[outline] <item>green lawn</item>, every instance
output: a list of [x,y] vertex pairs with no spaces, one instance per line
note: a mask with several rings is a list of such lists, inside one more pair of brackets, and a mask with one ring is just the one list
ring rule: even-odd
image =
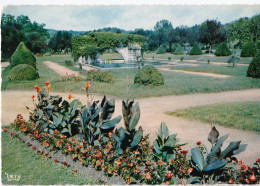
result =
[[167,114],[182,117],[184,117],[195,120],[199,120],[206,123],[210,123],[209,119],[209,115],[211,115],[213,123],[228,127],[229,127],[256,132],[260,134],[260,125],[259,127],[260,119],[260,102],[231,102],[233,103],[218,104],[203,106],[199,106],[186,109],[182,109],[171,112],[167,112]]
[[[53,160],[45,160],[43,156],[38,154],[30,148],[18,140],[11,137],[7,133],[2,133],[2,169],[2,183],[6,185],[6,184],[17,185],[47,185],[70,184],[83,185],[98,184],[98,182],[88,176],[87,172],[81,172],[77,174],[73,174],[73,170],[74,169],[62,166],[60,163],[54,163]],[[5,173],[15,175],[20,175],[21,178],[19,182],[17,181],[8,181]]]
[[[127,82],[127,77],[129,74],[130,80],[130,98],[135,98],[156,96],[175,95],[195,93],[217,92],[231,90],[235,90],[253,88],[260,88],[260,79],[249,78],[242,74],[246,74],[246,68],[241,66],[233,68],[231,67],[223,67],[215,65],[211,67],[203,67],[204,69],[209,68],[214,68],[218,72],[226,68],[224,72],[235,76],[228,78],[216,78],[194,75],[175,72],[161,71],[165,81],[164,86],[153,87],[137,85],[134,85],[134,78],[138,69],[121,69],[111,70],[116,80],[113,84],[94,82],[94,84],[91,88],[92,92],[101,94],[112,95],[122,98],[126,98]],[[10,69],[6,68],[2,74],[2,90],[9,89],[14,89],[18,90],[25,89],[33,90],[34,85],[43,86],[48,79],[52,85],[51,89],[56,91],[75,92],[84,93],[83,87],[86,85],[84,80],[76,83],[72,82],[59,82],[60,77],[52,70],[46,67],[41,61],[48,60],[59,63],[63,63],[67,59],[68,55],[60,56],[62,55],[46,56],[37,58],[37,67],[40,75],[39,79],[31,81],[8,81],[7,76]],[[242,76],[236,76],[236,74],[239,74]]]
[[208,72],[212,73],[223,74],[235,76],[240,76],[245,77],[247,74],[248,66],[238,66],[232,67],[232,65],[217,65],[205,64],[207,65],[189,66],[181,66],[171,68],[173,69],[178,69],[190,71],[201,72]]

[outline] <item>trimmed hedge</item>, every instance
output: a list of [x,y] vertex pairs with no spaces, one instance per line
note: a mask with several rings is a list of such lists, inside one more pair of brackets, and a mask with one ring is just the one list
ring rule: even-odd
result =
[[223,44],[220,44],[214,54],[217,56],[227,56],[231,55],[231,52],[228,47],[226,43],[221,43]]
[[184,53],[184,52],[181,46],[179,44],[174,53],[176,55],[183,55]]
[[254,43],[255,42],[247,42],[242,46],[241,57],[254,57],[257,49]]
[[157,86],[162,85],[164,84],[164,80],[162,74],[154,67],[150,65],[147,65],[145,66],[137,72],[135,77],[134,84],[148,85]]
[[195,43],[195,44],[191,50],[190,53],[190,55],[202,55],[202,52],[198,45],[198,43]]
[[260,56],[258,53],[253,59],[248,68],[247,75],[248,77],[259,78],[260,78]]
[[18,65],[11,69],[11,70],[8,76],[10,80],[16,80],[20,81],[25,80],[33,80],[39,78],[39,75],[35,68],[34,68],[31,66],[27,64],[20,64]]
[[15,67],[16,65],[23,64],[27,64],[35,68],[36,70],[36,59],[29,49],[26,46],[22,41],[18,46],[14,53],[12,55],[10,59],[10,62],[11,68]]
[[159,45],[161,46],[158,48],[156,53],[159,54],[165,54],[166,53],[166,49],[165,48],[163,45]]

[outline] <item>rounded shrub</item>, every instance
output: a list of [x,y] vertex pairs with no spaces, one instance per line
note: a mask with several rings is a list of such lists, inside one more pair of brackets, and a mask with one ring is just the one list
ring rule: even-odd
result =
[[181,46],[179,44],[174,53],[176,55],[183,55],[184,53],[184,52]]
[[12,55],[10,59],[10,62],[11,68],[15,67],[16,65],[23,64],[27,64],[35,68],[36,68],[36,59],[29,49],[26,46],[22,41],[18,46],[14,53]]
[[202,52],[198,45],[198,43],[195,43],[195,44],[191,50],[190,53],[190,55],[202,55]]
[[165,54],[166,53],[166,49],[165,48],[163,45],[159,45],[161,46],[158,48],[156,53],[159,54]]
[[248,68],[247,75],[248,77],[259,78],[260,78],[260,56],[258,53],[253,59]]
[[255,42],[247,42],[242,46],[241,57],[254,57],[257,49],[254,43]]
[[134,84],[148,85],[157,86],[162,85],[164,84],[164,80],[162,74],[154,67],[150,65],[147,65],[145,66],[137,72],[135,77]]
[[20,64],[18,65],[11,69],[11,70],[8,76],[10,79],[11,80],[20,80],[18,81],[27,80],[33,80],[39,78],[39,75],[35,68],[34,68],[31,66],[27,64]]
[[214,54],[217,56],[227,56],[231,55],[231,52],[228,47],[226,43],[221,43],[223,44],[220,44]]

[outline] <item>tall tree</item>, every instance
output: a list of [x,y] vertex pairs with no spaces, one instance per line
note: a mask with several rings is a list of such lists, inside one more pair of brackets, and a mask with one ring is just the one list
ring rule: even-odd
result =
[[253,36],[253,41],[256,43],[260,36],[260,14],[257,15],[252,17],[250,21],[250,30]]
[[50,40],[48,46],[51,48],[56,52],[58,50],[63,50],[67,48],[67,49],[70,48],[71,50],[71,42],[72,34],[68,33],[70,32],[64,31],[58,31]]

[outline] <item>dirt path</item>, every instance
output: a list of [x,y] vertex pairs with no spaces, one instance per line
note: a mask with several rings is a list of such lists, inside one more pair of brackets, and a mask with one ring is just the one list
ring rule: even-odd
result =
[[49,61],[44,61],[43,63],[47,66],[52,69],[57,73],[62,76],[66,75],[66,74],[70,75],[75,74],[75,75],[79,75],[79,72],[75,71],[72,70],[68,68],[53,62]]
[[1,71],[3,71],[9,64],[9,62],[1,62]]
[[158,68],[161,70],[175,72],[180,72],[190,74],[204,76],[218,78],[227,78],[231,76],[228,75],[218,74],[214,73],[202,72],[197,72],[184,70],[180,70],[165,68]]
[[[171,133],[178,133],[177,137],[180,138],[180,142],[187,142],[188,144],[185,149],[189,150],[196,145],[196,141],[201,141],[206,144],[208,144],[207,140],[207,136],[210,130],[210,126],[198,121],[192,121],[182,118],[165,115],[163,114],[167,111],[171,111],[182,108],[187,108],[193,106],[239,101],[252,101],[256,100],[260,101],[260,89],[252,89],[248,90],[232,91],[218,93],[185,95],[175,96],[156,97],[140,99],[137,99],[140,105],[141,113],[141,117],[138,125],[142,126],[146,134],[150,133],[150,138],[154,139],[160,125],[161,121],[165,121]],[[36,95],[35,91],[2,91],[2,125],[7,125],[14,120],[17,114],[23,114],[26,120],[28,119],[28,113],[24,106],[26,105],[32,108],[33,104],[31,98],[32,94]],[[260,135],[251,132],[247,132],[240,130],[227,128],[219,126],[216,126],[221,135],[230,134],[227,142],[242,140],[242,143],[248,144],[247,151],[238,156],[248,163],[253,163],[256,159],[260,157]],[[122,115],[121,108],[122,100],[114,98],[116,99],[116,107],[114,116]],[[83,104],[86,104],[87,97],[83,94],[73,94],[74,97],[81,100]],[[65,99],[67,99],[69,93],[52,92],[52,95],[60,95]],[[94,101],[103,98],[100,96],[94,96]],[[121,121],[118,127],[123,126],[123,122]]]

